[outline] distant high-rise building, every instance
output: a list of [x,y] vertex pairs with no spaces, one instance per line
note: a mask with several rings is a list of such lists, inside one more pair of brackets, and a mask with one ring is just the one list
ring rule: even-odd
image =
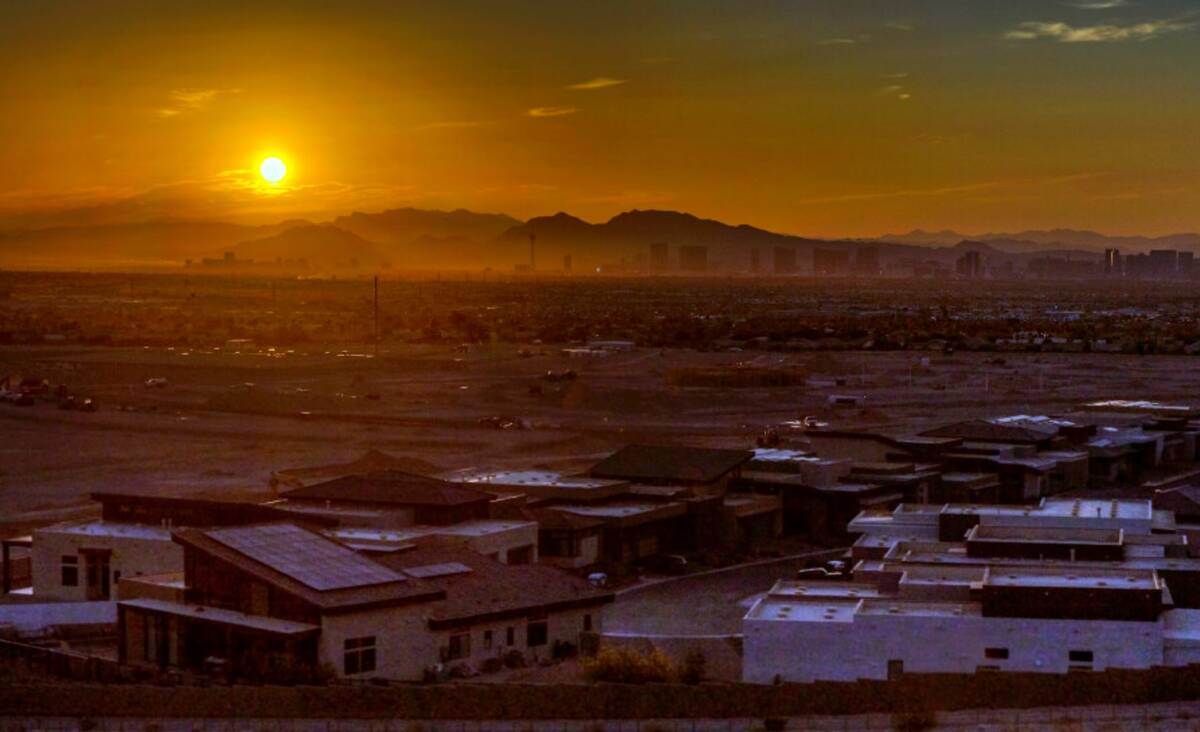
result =
[[1105,250],[1104,259],[1104,274],[1107,276],[1120,276],[1122,273],[1122,263],[1119,249],[1113,248],[1109,248]]
[[669,246],[667,242],[657,242],[649,244],[650,260],[650,265],[653,270],[658,271],[665,271],[669,269]]
[[706,246],[691,245],[687,246],[680,246],[678,249],[679,263],[679,269],[686,272],[706,272],[708,268],[708,249]]
[[956,274],[963,278],[972,279],[976,279],[982,277],[983,271],[982,257],[979,251],[967,251],[956,260]]
[[855,270],[856,274],[863,276],[878,276],[881,272],[879,248],[876,246],[859,246],[856,253]]
[[1148,264],[1151,277],[1157,279],[1173,278],[1178,273],[1178,252],[1175,250],[1168,250],[1150,250],[1149,255]]
[[1177,261],[1178,275],[1182,278],[1190,278],[1194,275],[1195,271],[1194,267],[1195,261],[1194,253],[1190,251],[1179,251]]
[[754,247],[751,251],[751,271],[756,274],[760,272],[760,250]]
[[813,273],[818,276],[843,276],[849,272],[850,256],[848,251],[840,250],[813,249]]
[[566,254],[563,259],[563,271],[566,273],[570,273],[572,270],[572,258],[571,254]]
[[775,247],[773,268],[776,275],[787,275],[794,274],[798,271],[797,258],[797,253],[795,247]]

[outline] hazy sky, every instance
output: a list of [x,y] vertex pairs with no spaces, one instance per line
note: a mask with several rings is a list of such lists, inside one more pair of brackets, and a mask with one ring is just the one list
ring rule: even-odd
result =
[[[521,218],[564,210],[594,221],[630,208],[669,208],[800,235],[870,235],[916,228],[953,228],[970,233],[1065,226],[1119,233],[1200,230],[1200,2],[1175,0],[794,0],[786,2],[567,2],[256,2],[65,2],[6,0],[0,17],[0,225],[36,225],[75,220],[110,221],[168,216],[262,220],[408,205],[506,212]],[[256,165],[275,154],[290,166],[282,187],[263,186]]]

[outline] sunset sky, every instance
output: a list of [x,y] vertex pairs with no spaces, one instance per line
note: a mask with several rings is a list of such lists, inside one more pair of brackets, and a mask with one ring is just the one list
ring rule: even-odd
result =
[[[88,2],[7,2],[0,17],[0,228],[172,217],[265,221],[404,206],[502,212],[523,218],[563,210],[594,221],[631,208],[669,208],[806,236],[864,236],[922,228],[981,232],[1063,227],[1150,234],[1200,230],[1200,2],[1176,0],[795,0],[788,2],[219,2]],[[269,155],[286,161],[288,176],[276,187],[261,181],[258,164]]]

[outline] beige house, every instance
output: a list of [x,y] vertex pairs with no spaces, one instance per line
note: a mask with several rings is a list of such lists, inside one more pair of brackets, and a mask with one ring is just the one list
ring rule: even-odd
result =
[[[613,597],[551,567],[506,565],[463,547],[433,546],[398,550],[376,561],[322,535],[291,524],[273,524],[176,532],[173,539],[184,548],[183,586],[174,593],[149,580],[131,584],[118,605],[121,661],[137,665],[199,669],[216,668],[235,677],[250,677],[266,663],[290,669],[325,668],[342,677],[420,680],[456,664],[482,666],[485,660],[518,651],[523,658],[542,658],[569,652],[578,646],[580,633],[600,627],[600,610]],[[160,585],[178,584],[178,577],[163,577]]]

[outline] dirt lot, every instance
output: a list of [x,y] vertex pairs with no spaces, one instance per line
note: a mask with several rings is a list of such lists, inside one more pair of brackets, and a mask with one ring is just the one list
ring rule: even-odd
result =
[[[0,529],[7,532],[72,515],[86,508],[88,491],[136,487],[176,494],[266,494],[268,475],[275,469],[348,460],[370,448],[422,459],[446,469],[477,466],[579,469],[626,442],[646,441],[746,447],[763,427],[812,414],[843,426],[866,425],[899,431],[988,414],[1054,412],[1094,398],[1192,399],[1200,386],[1200,375],[1187,357],[1082,354],[972,354],[849,352],[810,354],[762,354],[643,349],[600,356],[570,357],[551,347],[477,346],[465,353],[446,346],[415,345],[386,348],[376,358],[362,352],[225,352],[156,348],[6,347],[0,350],[0,374],[36,375],[98,401],[97,413],[59,410],[53,400],[26,407],[0,404],[0,492],[5,504]],[[675,366],[743,364],[794,365],[808,373],[808,386],[716,389],[668,387],[665,372]],[[829,394],[864,395],[863,407],[835,408],[826,404]],[[505,430],[478,423],[490,416],[518,417],[526,428]],[[541,378],[549,369],[577,371],[575,381],[551,381]],[[165,388],[146,387],[143,382],[158,376],[170,381]]]

